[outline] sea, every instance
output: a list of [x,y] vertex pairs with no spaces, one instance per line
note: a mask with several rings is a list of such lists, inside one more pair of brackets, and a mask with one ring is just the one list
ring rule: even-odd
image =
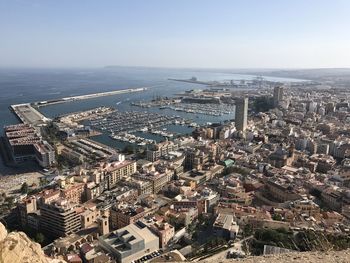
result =
[[[193,120],[198,123],[217,122],[234,119],[234,115],[213,116],[193,114],[175,111],[169,109],[147,108],[148,109],[131,106],[132,101],[146,101],[154,98],[170,96],[192,89],[204,89],[203,85],[168,80],[169,78],[188,79],[195,76],[198,80],[207,81],[250,80],[257,77],[253,75],[236,74],[228,70],[200,69],[183,69],[131,67],[104,67],[106,68],[42,69],[0,69],[0,127],[20,122],[14,114],[10,111],[9,106],[15,104],[42,101],[86,94],[132,88],[146,87],[148,91],[142,92],[113,95],[46,106],[39,109],[45,116],[52,118],[63,114],[85,110],[101,106],[111,106],[120,111],[154,111],[166,115],[176,115]],[[104,134],[93,139],[113,147],[120,148],[119,144]],[[188,133],[192,130],[187,127],[171,125],[167,128],[171,131],[181,133]],[[302,81],[295,79],[264,77],[266,80],[285,82]],[[5,165],[0,161],[0,174],[4,174]],[[3,128],[0,132],[3,133]]]

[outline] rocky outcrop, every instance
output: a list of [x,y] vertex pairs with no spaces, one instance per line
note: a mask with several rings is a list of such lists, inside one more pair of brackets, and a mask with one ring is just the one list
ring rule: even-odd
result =
[[[290,253],[275,255],[262,256],[250,257],[243,259],[239,259],[235,260],[231,259],[223,260],[219,260],[215,263],[291,263],[350,263],[350,250],[344,250],[342,251],[316,252],[308,252]],[[203,260],[206,263],[210,261]]]
[[46,263],[59,262],[56,260],[54,261],[47,257],[45,255],[39,244],[34,242],[28,238],[26,234],[22,232],[14,232],[8,233],[3,225],[0,222],[0,263]]
[[0,223],[0,242],[1,242],[5,239],[7,235],[7,231],[4,225]]
[[[25,233],[21,232],[14,232],[8,233],[3,225],[0,222],[0,263],[63,263],[66,261],[46,257],[40,245],[29,239]],[[289,253],[285,254],[264,256],[250,257],[238,260],[228,259],[219,259],[215,261],[217,263],[235,263],[233,262],[242,263],[279,263],[283,262],[302,263],[321,263],[325,262],[330,263],[350,263],[350,250],[346,250],[342,251],[318,252]],[[213,262],[212,260],[203,260],[199,262]]]

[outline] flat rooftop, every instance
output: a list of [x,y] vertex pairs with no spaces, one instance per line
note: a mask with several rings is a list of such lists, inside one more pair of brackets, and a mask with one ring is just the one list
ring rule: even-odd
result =
[[114,231],[101,237],[101,239],[105,242],[110,246],[122,253],[131,249],[131,247],[135,244],[143,241],[146,244],[153,241],[159,238],[153,234],[146,226],[138,223],[134,223],[129,225],[125,227]]
[[40,126],[45,124],[47,120],[47,118],[29,104],[21,104],[17,105],[13,105],[11,106],[15,113],[24,123],[33,125],[34,126]]

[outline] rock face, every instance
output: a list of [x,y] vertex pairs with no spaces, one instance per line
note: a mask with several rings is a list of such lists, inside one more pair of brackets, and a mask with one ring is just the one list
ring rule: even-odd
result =
[[54,262],[50,258],[46,257],[44,253],[39,244],[34,242],[28,238],[26,234],[22,232],[15,232],[7,233],[5,227],[0,222],[0,263],[43,263]]
[[1,222],[0,224],[0,242],[1,242],[5,239],[7,235],[7,231],[5,227]]
[[[25,233],[21,232],[14,232],[8,233],[3,225],[0,222],[0,263],[65,263],[65,261],[46,257],[40,245],[29,239]],[[345,250],[343,251],[316,252],[290,253],[286,254],[252,257],[238,260],[228,259],[223,260],[221,259],[217,260],[216,263],[235,263],[233,262],[242,263],[281,263],[285,262],[300,263],[350,263],[350,250]],[[209,263],[210,261],[203,260],[199,262]]]
[[[217,261],[217,263],[290,263],[288,262],[295,263],[350,263],[350,250],[345,250],[341,251],[317,252],[309,252],[291,253],[276,255],[250,257],[243,259],[236,260],[230,259]],[[209,263],[209,261],[202,260],[206,263]]]

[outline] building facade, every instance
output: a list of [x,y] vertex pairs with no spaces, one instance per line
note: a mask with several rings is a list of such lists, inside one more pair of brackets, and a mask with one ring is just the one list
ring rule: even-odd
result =
[[65,200],[59,200],[50,204],[45,204],[40,207],[41,215],[40,220],[41,226],[41,230],[45,233],[55,238],[59,237],[63,237],[73,233],[77,231],[81,228],[81,220],[80,216],[77,212],[75,205],[70,203]]
[[274,90],[273,99],[274,105],[276,108],[283,99],[283,87],[277,86],[275,88],[274,86]]
[[246,98],[236,99],[235,123],[235,124],[237,131],[239,131],[243,132],[246,130],[247,126],[248,107],[248,98]]

